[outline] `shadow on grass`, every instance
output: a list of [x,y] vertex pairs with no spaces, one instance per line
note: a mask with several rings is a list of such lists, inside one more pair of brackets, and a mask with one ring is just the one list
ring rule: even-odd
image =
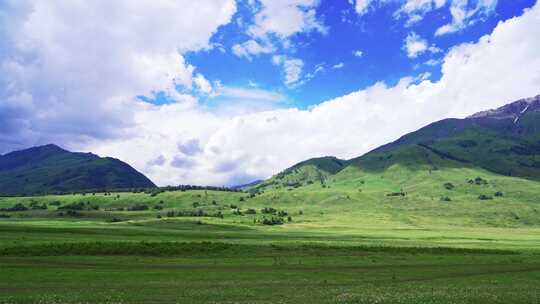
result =
[[517,252],[506,250],[435,247],[396,247],[374,246],[327,246],[306,244],[302,245],[258,245],[236,244],[216,242],[143,242],[84,242],[40,244],[0,248],[0,256],[125,256],[171,256],[194,257],[218,256],[222,257],[244,255],[260,256],[283,255],[360,255],[369,253],[410,254],[437,254],[441,255],[452,254],[462,255],[469,254],[500,254],[507,255],[518,254]]

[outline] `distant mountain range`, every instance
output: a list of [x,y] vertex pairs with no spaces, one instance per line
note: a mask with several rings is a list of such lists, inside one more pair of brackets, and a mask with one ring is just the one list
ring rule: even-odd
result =
[[134,188],[145,188],[156,187],[152,181],[127,164],[117,159],[106,157],[102,158],[91,153],[76,153],[67,151],[55,145],[50,144],[19,151],[15,151],[4,155],[0,155],[0,195],[34,195],[48,193],[60,193],[76,191],[87,191]]
[[400,165],[412,169],[419,168],[433,170],[445,167],[478,167],[501,175],[521,177],[534,180],[540,180],[540,95],[532,98],[522,99],[499,108],[478,113],[464,119],[446,119],[436,122],[404,136],[396,141],[380,147],[362,156],[349,160],[343,160],[332,157],[315,158],[302,162],[253,187],[259,189],[267,189],[285,187],[296,187],[317,182],[324,184],[325,180],[348,167],[355,167],[363,171],[383,171],[394,165]]

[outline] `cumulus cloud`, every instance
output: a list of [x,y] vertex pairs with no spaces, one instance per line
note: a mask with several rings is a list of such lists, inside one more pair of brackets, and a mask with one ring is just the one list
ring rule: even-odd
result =
[[199,91],[204,94],[208,94],[212,93],[213,89],[211,84],[210,83],[202,74],[198,73],[193,79],[193,81],[196,85]]
[[281,39],[286,39],[295,34],[302,32],[306,32],[317,31],[321,33],[326,33],[327,29],[316,17],[316,8],[319,4],[319,0],[293,0],[287,1],[265,0],[260,0],[261,8],[254,18],[254,23],[249,27],[248,31],[252,36],[260,39],[264,39],[271,35],[275,35]]
[[239,57],[244,57],[251,61],[254,56],[262,54],[269,54],[274,53],[280,49],[290,49],[294,47],[291,38],[300,33],[305,33],[318,32],[325,35],[329,29],[316,17],[316,9],[320,2],[319,0],[290,0],[286,1],[264,0],[257,1],[249,1],[248,4],[255,13],[254,19],[252,24],[248,26],[247,33],[252,39],[232,46],[232,53]]
[[424,53],[428,48],[427,42],[426,40],[422,38],[414,32],[411,32],[406,38],[404,42],[404,46],[403,47],[405,51],[406,50],[408,58],[415,58],[420,54]]
[[342,62],[339,63],[332,66],[332,69],[340,69],[344,67],[346,65]]
[[209,92],[208,81],[200,74],[193,78],[194,67],[186,63],[182,53],[210,48],[209,40],[218,27],[229,22],[236,9],[234,0],[170,1],[141,1],[119,0],[114,2],[99,0],[89,2],[61,1],[47,2],[36,0],[7,0],[2,3],[1,24],[6,26],[0,33],[0,38],[3,42],[0,49],[0,120],[5,127],[0,132],[0,150],[5,151],[14,148],[51,141],[81,146],[89,139],[97,138],[106,139],[125,135],[124,130],[135,123],[135,113],[145,108],[135,101],[135,97],[162,91],[178,100],[177,86],[192,90],[193,82],[203,92]]

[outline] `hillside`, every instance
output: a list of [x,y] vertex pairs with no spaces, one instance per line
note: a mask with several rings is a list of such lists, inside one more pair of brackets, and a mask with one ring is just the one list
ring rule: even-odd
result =
[[13,152],[0,156],[0,195],[32,195],[48,193],[67,192],[87,190],[96,190],[130,188],[139,188],[156,187],[150,180],[127,164],[117,159],[107,157],[103,158],[90,153],[75,153],[67,151],[55,145],[46,145]]
[[484,111],[463,119],[446,119],[429,125],[415,132],[405,135],[396,141],[378,148],[373,151],[351,161],[351,165],[355,165],[366,170],[384,169],[394,164],[401,164],[409,167],[426,166],[437,169],[442,166],[459,167],[477,167],[508,176],[516,176],[536,180],[540,180],[540,95],[533,98],[523,99],[494,110]]
[[257,192],[264,189],[277,189],[290,187],[294,188],[315,183],[323,185],[325,184],[328,177],[337,173],[343,169],[347,165],[347,161],[339,159],[335,157],[321,157],[319,158],[313,158],[299,163],[277,174],[271,178],[258,184],[251,188],[253,190]]

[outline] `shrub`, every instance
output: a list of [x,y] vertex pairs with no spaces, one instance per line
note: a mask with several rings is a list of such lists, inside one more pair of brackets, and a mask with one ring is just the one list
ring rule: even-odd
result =
[[83,202],[79,202],[77,203],[73,203],[66,205],[58,207],[58,210],[83,210],[85,209],[85,205]]
[[290,216],[287,217],[288,222],[292,222],[292,217]]
[[26,206],[21,203],[18,203],[13,206],[8,208],[4,208],[0,209],[0,211],[7,212],[12,212],[25,211],[29,210]]
[[37,204],[32,206],[32,210],[46,210],[48,209],[47,205],[44,204],[38,205]]
[[386,196],[391,197],[403,196],[401,197],[407,196],[405,195],[407,194],[402,191],[398,192],[395,192],[387,194]]
[[238,206],[234,204],[230,204],[230,208],[233,209],[238,209]]
[[237,209],[232,212],[234,215],[242,216],[244,215],[241,211],[240,209]]
[[491,200],[494,199],[490,196],[485,195],[481,195],[477,198],[480,200]]
[[448,182],[449,183],[446,183],[444,184],[444,188],[448,190],[453,190],[455,187],[453,184]]
[[495,193],[494,196],[497,197],[502,197],[505,195],[501,192],[499,191]]
[[193,202],[195,203],[192,203],[193,208],[196,208],[202,205],[198,202]]
[[12,216],[5,214],[0,214],[0,218],[9,218]]
[[73,210],[66,210],[68,211],[64,214],[67,216],[76,217],[82,217],[83,215],[83,214],[77,211]]
[[161,193],[162,192],[164,191],[160,189],[155,189],[157,190],[153,190],[150,194],[150,197],[154,197]]
[[263,218],[262,224],[265,225],[282,225],[283,223],[283,219],[279,217],[275,217],[273,216],[270,218]]
[[113,218],[108,221],[112,223],[119,222],[125,221],[119,218],[113,217],[115,218]]
[[54,202],[50,202],[49,205],[52,206],[60,206],[61,205],[60,201],[52,201]]
[[277,212],[277,210],[273,208],[269,207],[264,207],[266,208],[261,209],[261,213],[266,214],[276,214]]
[[450,202],[451,200],[451,198],[446,196],[447,197],[441,197],[440,200],[446,202]]
[[487,185],[488,183],[488,181],[480,177],[478,177],[473,180],[469,180],[468,183],[470,184],[483,185]]
[[144,204],[136,204],[138,205],[131,206],[127,208],[127,211],[144,211],[149,209],[150,208],[146,205]]
[[245,214],[255,214],[257,213],[255,209],[247,209],[245,212]]
[[283,217],[288,216],[288,213],[286,211],[282,210],[278,212],[278,216]]
[[153,209],[158,210],[162,210],[163,208],[163,206],[159,205],[155,205],[153,208]]
[[303,215],[303,210],[299,210],[298,214],[301,215]]
[[245,201],[245,198],[244,197],[240,197],[239,200],[241,202]]

